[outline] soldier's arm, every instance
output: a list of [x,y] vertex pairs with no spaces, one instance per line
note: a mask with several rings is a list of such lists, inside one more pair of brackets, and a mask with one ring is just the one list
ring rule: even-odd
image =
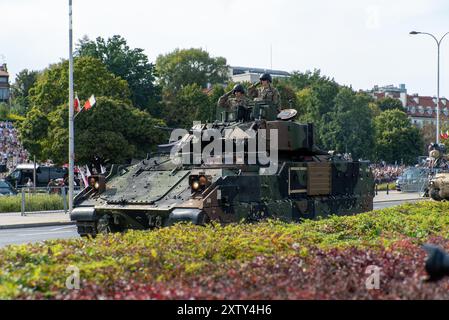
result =
[[223,108],[227,107],[229,97],[232,93],[232,91],[229,91],[219,98],[218,102],[218,106]]
[[258,97],[258,91],[257,86],[258,86],[260,82],[258,82],[254,84],[249,87],[248,88],[248,93],[247,93],[249,97],[254,98]]

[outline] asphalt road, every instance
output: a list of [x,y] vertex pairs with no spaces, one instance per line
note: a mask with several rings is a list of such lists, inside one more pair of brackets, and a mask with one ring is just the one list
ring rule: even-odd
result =
[[[57,239],[65,239],[78,238],[79,236],[74,225],[69,226],[39,227],[30,228],[6,229],[0,230],[0,247],[3,247],[12,244],[34,243],[46,240]],[[388,202],[382,202],[374,203],[374,208],[375,210],[398,205],[408,201],[390,201]],[[413,200],[408,202],[414,202]]]
[[32,243],[46,240],[57,239],[68,239],[72,238],[79,237],[75,227],[77,226],[72,225],[68,226],[39,227],[31,228],[9,229],[0,230],[0,248],[11,244],[15,244]]
[[396,206],[407,202],[415,202],[422,201],[422,199],[418,199],[420,200],[404,200],[396,201],[380,202],[374,203],[373,208],[375,210]]

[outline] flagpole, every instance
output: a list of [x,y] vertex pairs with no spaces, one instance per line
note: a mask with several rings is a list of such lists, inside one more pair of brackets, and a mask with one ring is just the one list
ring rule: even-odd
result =
[[74,105],[73,70],[73,43],[72,20],[72,0],[69,0],[69,198],[69,213],[71,214],[73,209],[74,177]]

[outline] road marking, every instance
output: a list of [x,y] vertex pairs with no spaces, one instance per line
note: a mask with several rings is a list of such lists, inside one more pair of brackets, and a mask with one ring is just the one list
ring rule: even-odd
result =
[[18,236],[27,236],[44,235],[55,235],[65,233],[73,233],[76,231],[72,231],[71,230],[67,231],[53,232],[48,232],[34,233],[22,234],[18,234]]
[[75,230],[74,226],[64,226],[66,227],[61,227],[52,229],[49,231],[55,231],[67,229],[72,228]]

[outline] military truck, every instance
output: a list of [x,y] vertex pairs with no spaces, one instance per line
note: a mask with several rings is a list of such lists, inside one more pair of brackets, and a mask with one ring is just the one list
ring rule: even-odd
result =
[[[188,131],[183,132],[169,144],[160,146],[159,152],[135,165],[113,166],[107,176],[95,175],[88,178],[90,185],[74,198],[75,207],[71,214],[71,219],[76,222],[78,233],[83,236],[107,232],[118,232],[130,229],[150,229],[162,227],[185,221],[200,225],[213,221],[221,223],[253,222],[268,218],[297,222],[303,219],[314,219],[331,215],[348,215],[369,211],[373,209],[374,185],[373,177],[367,161],[349,161],[334,153],[320,150],[315,145],[314,125],[310,123],[303,124],[295,121],[296,110],[284,110],[278,114],[272,105],[262,102],[257,102],[249,108],[250,122],[240,119],[238,110],[219,110],[217,119],[214,123],[196,124]],[[216,152],[220,147],[227,152]],[[197,155],[210,154],[209,158]]]

